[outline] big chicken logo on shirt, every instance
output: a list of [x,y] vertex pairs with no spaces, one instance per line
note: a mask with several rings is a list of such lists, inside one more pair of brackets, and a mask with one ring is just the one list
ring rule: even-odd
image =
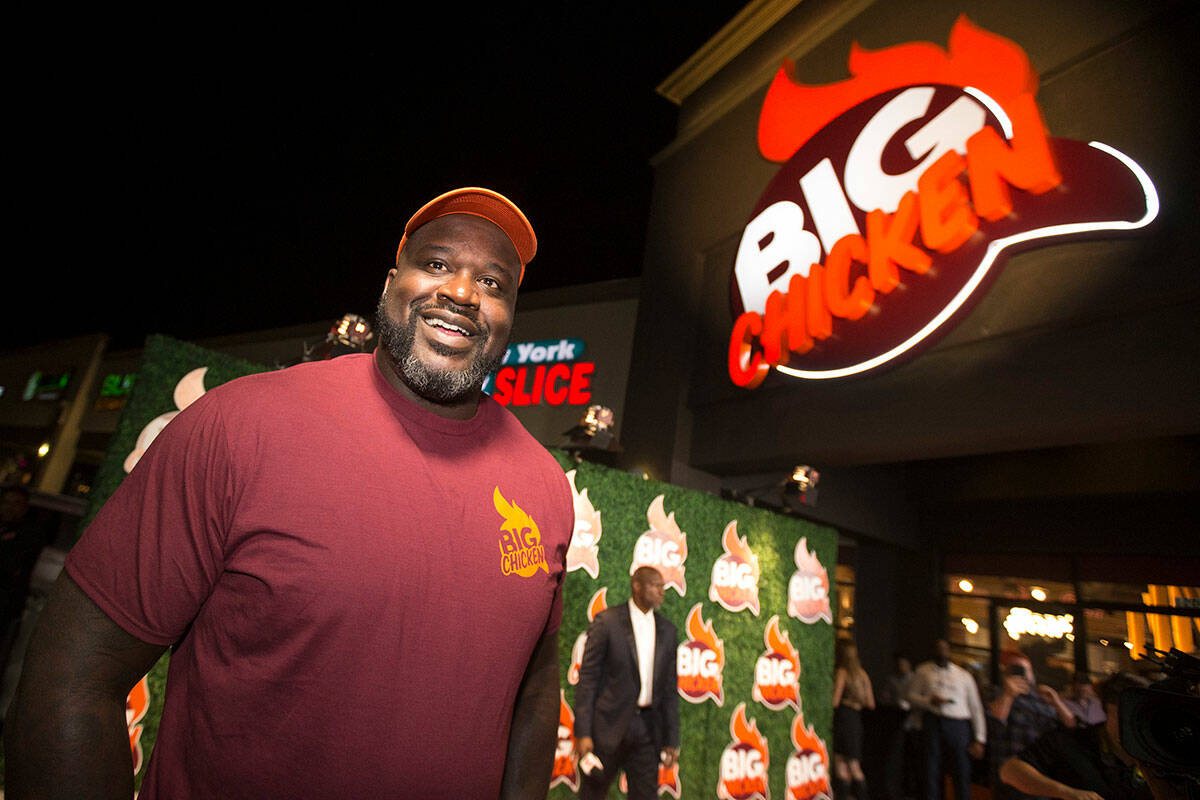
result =
[[850,79],[826,85],[806,85],[796,79],[794,62],[786,61],[768,89],[759,119],[758,144],[763,157],[783,165],[758,201],[744,230],[730,279],[731,310],[735,320],[729,341],[728,370],[733,383],[753,390],[772,368],[801,379],[818,380],[852,376],[910,357],[945,333],[970,310],[1000,271],[1002,255],[1055,238],[1140,229],[1158,216],[1158,196],[1148,176],[1131,158],[1104,144],[1048,137],[1036,100],[1038,77],[1018,44],[976,26],[963,15],[951,29],[948,49],[918,41],[871,52],[853,44],[849,56]]
[[515,574],[522,577],[531,577],[540,569],[549,575],[545,551],[537,524],[529,515],[514,502],[510,503],[503,497],[498,486],[494,490],[493,499],[496,510],[502,518],[499,541],[501,571],[505,576]]
[[718,706],[723,706],[723,669],[725,662],[724,642],[715,634],[712,622],[704,620],[701,614],[702,603],[696,603],[688,614],[685,627],[690,639],[680,644],[677,653],[678,692],[687,701],[698,704],[710,699]]
[[710,600],[718,603],[728,611],[735,612],[748,608],[756,617],[760,611],[758,592],[759,570],[758,559],[749,546],[746,538],[737,536],[737,521],[733,520],[727,525],[722,538],[724,554],[717,558],[713,565],[709,596]]
[[830,800],[831,796],[829,773],[829,759],[825,743],[817,736],[812,726],[805,726],[803,713],[798,712],[791,727],[791,738],[794,750],[786,762],[785,772],[786,800]]
[[574,527],[566,558],[568,572],[581,569],[588,573],[592,579],[597,579],[599,570],[598,555],[599,541],[602,535],[601,514],[594,507],[588,496],[587,487],[580,491],[575,488],[576,470],[570,470],[566,475],[572,490],[574,510]]
[[580,780],[575,749],[575,738],[573,734],[574,714],[566,700],[564,691],[560,688],[560,715],[554,765],[549,788],[562,784],[574,791],[578,791]]
[[[585,629],[577,638],[572,648],[571,661],[568,671],[567,678],[569,685],[578,685],[582,660],[587,640],[587,630]],[[587,607],[587,616],[589,625],[594,619],[596,615],[607,608],[606,599],[607,587],[602,587],[594,593]]]
[[686,535],[676,523],[674,512],[667,514],[664,508],[664,495],[658,495],[652,500],[647,512],[649,527],[636,541],[630,571],[631,576],[641,566],[655,567],[663,577],[664,589],[673,588],[681,597],[686,595],[685,564],[688,552]]
[[791,645],[789,634],[779,628],[779,615],[773,615],[764,629],[764,639],[767,649],[758,659],[756,664],[752,698],[772,710],[780,710],[789,705],[800,711],[799,684],[800,666],[798,650]]
[[832,617],[829,594],[830,586],[826,568],[820,563],[815,551],[808,551],[806,537],[802,537],[795,547],[794,560],[797,569],[789,580],[787,614],[809,624],[822,620],[832,625]]
[[745,715],[745,703],[740,703],[735,709],[731,717],[730,728],[732,743],[725,748],[720,761],[720,775],[717,788],[717,797],[721,800],[770,800],[768,781],[769,751],[767,740],[759,733],[756,720],[752,719],[748,721]]

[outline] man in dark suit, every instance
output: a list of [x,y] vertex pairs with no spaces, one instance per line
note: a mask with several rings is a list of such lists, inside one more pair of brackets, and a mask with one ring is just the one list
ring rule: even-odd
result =
[[[671,767],[678,757],[679,723],[676,660],[678,637],[676,627],[656,611],[664,599],[663,578],[653,567],[639,567],[631,577],[631,600],[598,614],[589,628],[576,693],[575,737],[583,773],[580,800],[602,800],[615,777],[623,768],[628,779],[630,800],[655,800],[659,762]],[[588,755],[594,753],[603,766],[588,771]]]

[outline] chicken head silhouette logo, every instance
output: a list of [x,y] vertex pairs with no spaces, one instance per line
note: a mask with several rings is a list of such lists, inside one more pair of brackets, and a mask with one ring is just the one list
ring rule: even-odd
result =
[[791,739],[795,749],[786,762],[785,772],[786,800],[830,800],[831,796],[829,773],[829,759],[825,743],[817,736],[812,726],[805,726],[803,713],[798,712],[791,727]]
[[688,554],[686,533],[681,531],[675,520],[674,512],[667,514],[664,509],[664,495],[659,495],[652,500],[647,512],[647,518],[650,528],[636,540],[630,571],[631,576],[641,566],[655,567],[663,577],[664,589],[673,588],[681,596],[686,596],[685,562]]
[[602,534],[601,515],[589,499],[587,487],[578,492],[575,485],[576,470],[565,473],[571,487],[573,498],[575,519],[573,533],[567,553],[567,572],[583,569],[594,579],[598,577],[599,568],[598,559],[598,545]]
[[759,119],[758,140],[761,155],[783,165],[754,208],[740,243],[729,283],[733,318],[727,366],[733,383],[752,390],[772,368],[805,380],[844,378],[912,357],[962,319],[1000,272],[1003,254],[1063,237],[1136,230],[1149,224],[1158,214],[1158,196],[1148,175],[1129,157],[1104,144],[1048,137],[1035,97],[1039,79],[1019,45],[974,25],[963,15],[950,31],[948,51],[931,43],[907,43],[871,52],[854,45],[849,56],[850,79],[820,87],[799,82],[793,62],[785,62],[767,92]]
[[739,537],[737,531],[737,521],[733,520],[727,525],[722,538],[722,544],[725,552],[714,563],[708,599],[718,603],[728,611],[736,612],[748,608],[756,617],[759,613],[758,583],[760,575],[757,557],[750,548],[745,537]]
[[800,711],[799,683],[800,667],[798,650],[791,645],[788,633],[779,629],[779,615],[773,615],[764,629],[764,640],[768,649],[758,658],[755,669],[755,679],[752,691],[752,698],[772,710],[780,710],[789,705]]
[[733,742],[726,746],[721,758],[717,795],[721,800],[770,800],[768,781],[769,751],[767,740],[759,733],[756,720],[747,720],[745,713],[745,703],[740,703],[731,715],[730,730]]
[[549,573],[544,547],[541,543],[540,533],[537,525],[528,514],[515,503],[510,503],[503,497],[498,486],[494,488],[493,499],[495,508],[502,518],[499,542],[502,575],[515,575],[527,578],[533,576],[539,568],[544,572]]
[[806,623],[814,623],[821,620],[832,625],[832,617],[829,594],[830,585],[826,569],[820,562],[815,551],[808,551],[806,537],[802,537],[797,544],[794,553],[794,559],[797,569],[789,580],[787,614]]
[[711,621],[705,621],[701,614],[702,603],[696,603],[688,614],[685,627],[690,639],[680,644],[677,651],[678,693],[687,701],[698,704],[710,699],[718,706],[723,706],[723,669],[725,662],[724,642],[716,636]]

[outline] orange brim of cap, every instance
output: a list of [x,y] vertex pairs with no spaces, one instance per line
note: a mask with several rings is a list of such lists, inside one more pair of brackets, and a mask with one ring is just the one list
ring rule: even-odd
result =
[[465,213],[481,217],[498,226],[508,237],[516,249],[521,265],[520,283],[523,278],[526,264],[534,258],[537,248],[537,238],[527,218],[512,201],[495,191],[478,187],[465,187],[445,193],[428,202],[409,219],[397,250],[397,261],[407,239],[415,230],[433,219],[450,214]]

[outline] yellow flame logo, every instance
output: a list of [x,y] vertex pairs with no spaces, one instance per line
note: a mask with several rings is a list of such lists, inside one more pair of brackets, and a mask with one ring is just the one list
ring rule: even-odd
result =
[[504,498],[497,485],[494,490],[493,497],[494,505],[502,520],[499,539],[502,575],[514,574],[524,577],[532,577],[539,568],[544,572],[549,573],[544,547],[541,542],[540,532],[537,525],[529,515],[514,502],[510,502]]

